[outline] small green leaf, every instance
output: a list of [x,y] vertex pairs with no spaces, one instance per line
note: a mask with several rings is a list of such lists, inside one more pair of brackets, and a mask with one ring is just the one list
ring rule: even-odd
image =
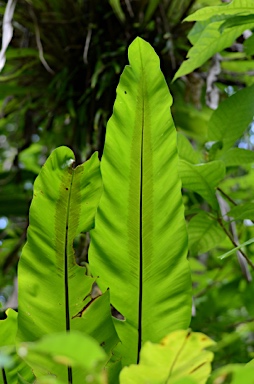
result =
[[221,34],[226,28],[232,28],[241,25],[252,23],[254,23],[254,15],[252,14],[248,15],[246,15],[240,16],[242,15],[236,16],[234,16],[229,18],[221,25],[220,30]]
[[249,202],[249,203],[242,204],[237,206],[233,208],[228,212],[227,211],[227,216],[232,217],[236,220],[242,220],[247,219],[254,220],[254,203]]
[[222,149],[217,152],[217,158],[220,156],[234,144],[242,135],[253,119],[254,113],[254,85],[237,92],[224,101],[220,103],[219,107],[213,113],[208,124],[208,139],[211,141],[222,141],[223,145]]
[[182,180],[183,187],[193,191],[199,194],[210,204],[213,209],[218,209],[218,204],[217,199],[215,194],[215,190],[219,183],[224,177],[225,173],[225,167],[222,161],[215,161],[204,164],[198,164],[194,165],[184,160],[180,160],[179,164],[179,168],[180,176]]
[[185,21],[196,21],[205,20],[212,17],[212,16],[225,15],[239,15],[237,14],[245,15],[249,15],[252,11],[253,13],[254,9],[253,0],[234,0],[229,4],[222,4],[218,6],[216,6],[204,7],[185,18]]
[[201,212],[195,216],[191,219],[188,225],[189,246],[192,255],[197,255],[208,251],[217,246],[226,237],[225,233],[220,226],[216,220],[211,218],[205,212]]
[[188,161],[188,162],[193,164],[197,164],[200,160],[198,152],[196,152],[187,138],[182,134],[178,132],[177,135],[177,145],[179,157],[184,160]]
[[[20,373],[26,380],[33,381],[33,375],[30,369],[20,357],[16,353],[15,345],[16,341],[17,325],[17,319],[18,313],[11,309],[8,309],[6,312],[7,318],[0,321],[0,347],[4,347],[3,348],[0,353],[0,384],[3,384],[3,377],[1,373],[1,368],[5,370],[5,373],[8,384],[16,384],[18,380],[18,374]],[[5,346],[9,346],[8,348]]]
[[39,157],[42,152],[43,147],[42,145],[37,143],[33,143],[27,148],[20,152],[19,156],[19,160],[22,164],[25,169],[35,173],[37,175],[40,171],[41,168],[39,164]]
[[209,160],[211,161],[215,159],[217,154],[218,150],[222,149],[223,145],[222,141],[210,141],[204,144],[206,149],[209,153]]
[[113,10],[121,22],[124,22],[125,20],[125,15],[122,9],[120,0],[109,0],[109,2]]
[[233,43],[245,30],[254,26],[254,24],[252,23],[240,26],[234,28],[226,29],[220,34],[220,28],[223,22],[219,21],[213,22],[208,21],[203,23],[198,28],[201,32],[199,36],[194,40],[196,41],[193,47],[189,51],[187,55],[187,60],[182,63],[182,64],[174,76],[173,81],[180,77],[185,75],[193,71],[197,68],[201,67],[204,63],[216,53],[220,52],[224,49],[231,46]]
[[231,148],[225,153],[224,153],[220,159],[224,162],[226,167],[233,166],[238,166],[244,164],[250,163],[254,163],[254,152],[250,150],[248,150],[241,148]]

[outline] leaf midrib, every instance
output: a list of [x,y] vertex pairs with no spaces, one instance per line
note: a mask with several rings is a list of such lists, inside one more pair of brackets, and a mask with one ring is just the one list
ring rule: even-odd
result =
[[[72,172],[70,184],[68,187],[69,189],[68,201],[67,205],[66,218],[65,244],[64,251],[64,278],[65,300],[65,307],[66,327],[66,332],[70,332],[70,318],[69,297],[69,285],[68,264],[68,249],[69,225],[70,207],[72,190],[72,186],[74,177],[74,171],[72,167],[71,168],[71,174]],[[68,383],[72,384],[72,368],[68,366]]]
[[8,384],[6,374],[4,368],[2,368],[2,374],[3,382],[4,384]]
[[139,248],[139,297],[138,320],[138,344],[137,365],[139,362],[140,356],[140,352],[142,345],[142,310],[143,288],[143,172],[144,162],[143,164],[144,156],[144,100],[144,96],[143,73],[143,65],[141,52],[139,51],[140,55],[141,69],[141,87],[142,106],[142,110],[141,115],[142,113],[141,126],[142,131],[141,134],[141,145],[140,152],[141,156],[140,163],[140,210],[139,221],[140,219],[139,243],[140,247]]

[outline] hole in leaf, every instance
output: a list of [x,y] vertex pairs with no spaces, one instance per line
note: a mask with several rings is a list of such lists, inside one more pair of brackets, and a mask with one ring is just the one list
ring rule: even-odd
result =
[[124,321],[125,321],[125,317],[114,307],[111,304],[111,312],[112,316],[119,320]]
[[102,295],[102,293],[96,282],[94,282],[92,287],[91,296],[92,299]]
[[90,238],[89,233],[82,233],[75,237],[73,244],[73,246],[75,254],[75,259],[77,264],[81,266],[86,266],[86,265],[88,262],[88,250],[90,242]]

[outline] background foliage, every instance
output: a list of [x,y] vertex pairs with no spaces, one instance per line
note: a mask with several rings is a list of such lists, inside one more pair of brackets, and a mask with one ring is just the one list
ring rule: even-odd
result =
[[[254,216],[253,193],[254,185],[253,162],[254,126],[252,122],[254,111],[253,69],[254,57],[253,31],[254,0],[233,0],[221,13],[221,0],[186,0],[100,1],[42,0],[30,1],[20,0],[16,6],[13,19],[14,35],[6,54],[6,63],[0,75],[0,203],[0,239],[1,243],[0,266],[1,301],[4,308],[11,297],[18,259],[26,234],[28,209],[32,193],[32,184],[46,158],[55,147],[64,144],[73,149],[79,164],[97,150],[102,154],[106,122],[112,111],[116,86],[125,63],[127,46],[138,35],[150,42],[160,56],[162,68],[174,100],[172,112],[178,132],[178,149],[181,160],[179,170],[182,179],[190,246],[189,252],[194,290],[192,329],[204,332],[217,342],[214,367],[229,363],[247,362],[254,357],[254,332],[253,281],[254,245],[250,244],[222,261],[217,257],[254,236],[253,223]],[[75,239],[76,257],[79,263],[87,261],[86,250],[89,242],[85,233]],[[4,14],[6,2],[0,1],[0,13]],[[189,58],[181,65],[187,53]],[[189,14],[188,21],[182,22]]]

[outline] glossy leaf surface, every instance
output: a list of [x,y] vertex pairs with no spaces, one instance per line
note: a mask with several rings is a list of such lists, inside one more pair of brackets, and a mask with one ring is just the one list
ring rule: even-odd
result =
[[159,66],[159,59],[150,45],[138,37],[129,47],[129,56],[130,66],[126,67],[120,79],[113,114],[107,125],[106,139],[101,166],[104,190],[98,209],[95,228],[91,233],[92,240],[89,255],[91,270],[94,276],[99,276],[98,283],[103,291],[110,286],[111,303],[124,317],[126,321],[116,320],[115,324],[121,343],[121,351],[124,365],[137,362],[141,345],[147,340],[157,342],[170,331],[188,327],[191,307],[191,287],[189,267],[186,257],[187,251],[187,237],[184,219],[180,180],[177,171],[178,161],[176,147],[176,132],[170,112],[172,99]]

